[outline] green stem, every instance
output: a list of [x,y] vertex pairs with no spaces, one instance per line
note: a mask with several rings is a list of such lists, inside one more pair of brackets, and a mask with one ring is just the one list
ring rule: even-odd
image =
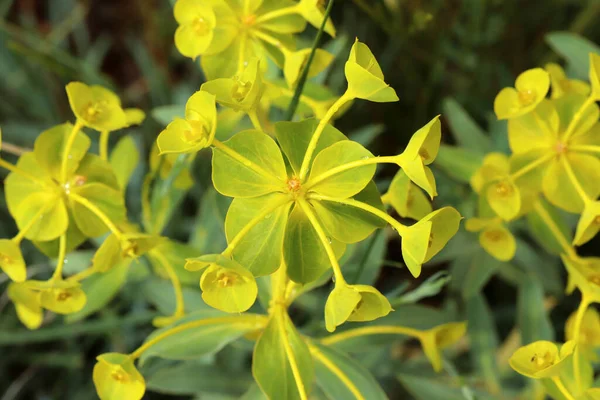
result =
[[348,389],[352,394],[356,400],[366,400],[359,390],[348,376],[334,363],[319,350],[316,346],[309,343],[309,348],[311,353],[315,359],[322,364],[336,376]]
[[62,279],[62,273],[65,262],[66,254],[66,248],[67,242],[66,237],[66,233],[61,235],[59,241],[59,250],[57,264],[56,268],[50,280],[51,281],[56,281]]
[[73,145],[76,139],[78,133],[83,126],[83,122],[78,119],[72,129],[67,139],[63,152],[62,156],[61,171],[61,183],[64,184],[67,182],[67,175],[68,171],[67,170],[70,153]]
[[44,187],[48,186],[48,183],[44,181],[14,165],[9,163],[4,160],[0,159],[0,167],[1,167],[32,181]]
[[303,210],[316,232],[326,252],[332,267],[335,279],[335,285],[341,284],[339,285],[347,284],[341,270],[337,257],[328,238],[324,230],[310,207],[312,207],[304,198],[298,197],[297,203]]
[[297,4],[293,6],[287,7],[272,11],[266,13],[260,16],[255,20],[255,24],[263,23],[279,17],[296,14],[300,13],[299,12],[299,8]]
[[551,378],[553,382],[554,382],[558,389],[564,397],[568,400],[575,400],[575,397],[572,396],[566,388],[562,382],[559,376],[555,376]]
[[82,271],[79,272],[73,275],[68,277],[67,280],[71,281],[80,282],[92,275],[98,272],[97,271],[93,266],[91,266]]
[[307,191],[314,186],[338,174],[357,168],[368,165],[388,163],[394,164],[398,164],[398,156],[385,156],[383,157],[372,157],[360,160],[353,161],[345,164],[340,165],[329,170],[313,178],[312,175],[309,179],[304,186]]
[[321,135],[328,123],[344,104],[352,99],[352,96],[346,91],[329,109],[323,118],[319,123],[310,141],[303,159],[299,176],[300,180],[304,179],[308,173],[309,165]]
[[310,67],[313,61],[324,31],[331,12],[334,0],[330,0],[324,14],[323,19],[312,46],[311,52],[303,69],[299,77],[295,92],[286,112],[286,120],[291,121],[293,118],[298,105],[305,84],[309,73]]
[[301,400],[307,400],[308,398],[306,389],[303,382],[298,363],[289,340],[286,328],[287,321],[286,320],[287,310],[283,307],[277,307],[275,317],[280,319],[278,326],[279,328],[287,358],[290,365],[296,386]]
[[264,131],[259,118],[257,114],[257,110],[256,109],[252,109],[247,113],[252,123],[254,128],[262,132],[264,132]]
[[73,200],[86,208],[99,218],[116,237],[119,241],[123,241],[123,234],[113,222],[95,205],[85,198],[75,193],[70,192],[68,196]]
[[99,154],[102,160],[108,160],[108,148],[109,136],[110,132],[108,131],[103,131],[100,133],[99,146]]
[[535,211],[543,222],[544,222],[559,244],[564,252],[571,258],[576,259],[577,255],[575,251],[568,240],[563,234],[560,229],[554,221],[551,216],[542,204],[538,200],[533,207]]
[[161,252],[157,251],[152,251],[150,255],[156,259],[159,263],[165,270],[173,286],[176,302],[175,312],[174,310],[173,316],[182,316],[185,314],[185,310],[184,299],[180,280],[171,264],[165,256]]
[[407,335],[412,337],[419,338],[422,336],[423,332],[417,329],[399,326],[367,326],[348,330],[343,332],[331,335],[325,338],[321,339],[321,343],[329,346],[343,341],[362,336],[372,335],[387,334]]

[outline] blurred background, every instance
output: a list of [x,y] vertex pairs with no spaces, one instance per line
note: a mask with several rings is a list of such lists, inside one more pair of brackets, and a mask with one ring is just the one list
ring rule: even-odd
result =
[[[331,15],[339,33],[334,43],[323,42],[340,54],[324,80],[334,93],[341,94],[345,87],[343,64],[355,36],[369,45],[378,59],[388,82],[398,91],[400,103],[383,104],[359,102],[336,123],[339,129],[383,155],[399,153],[414,131],[438,114],[455,114],[452,126],[444,119],[443,141],[454,145],[461,121],[488,133],[494,148],[507,152],[506,125],[496,122],[492,109],[494,97],[503,86],[511,86],[520,71],[553,62],[571,61],[569,73],[579,74],[564,44],[554,41],[551,32],[572,32],[600,44],[600,0],[337,0]],[[172,42],[176,24],[172,14],[173,0],[0,0],[0,122],[4,144],[2,157],[14,163],[18,154],[32,148],[36,136],[48,127],[73,119],[63,86],[75,80],[107,86],[119,94],[125,106],[145,109],[148,118],[141,126],[111,135],[113,145],[124,134],[133,135],[143,156],[126,197],[131,220],[140,221],[140,192],[150,149],[158,133],[181,110],[188,97],[199,88],[204,79],[198,63],[179,55]],[[142,264],[139,273],[128,280],[128,288],[96,315],[71,325],[48,319],[43,330],[27,333],[18,322],[6,295],[0,295],[0,400],[25,399],[94,399],[91,374],[95,356],[109,349],[134,349],[152,329],[150,324],[154,310],[173,300],[168,282],[145,277]],[[355,250],[346,262],[357,264],[357,275],[388,291],[402,287],[405,291],[448,267],[462,277],[439,289],[423,303],[443,309],[439,316],[467,308],[483,313],[495,342],[488,345],[492,352],[510,336],[515,320],[539,314],[517,314],[523,303],[552,307],[562,295],[562,268],[534,243],[524,241],[515,263],[535,265],[543,282],[530,293],[519,292],[519,266],[503,268],[500,274],[476,268],[489,262],[484,257],[472,261],[476,238],[462,233],[416,283],[405,270],[396,266],[401,260],[398,242],[372,238]],[[237,398],[251,386],[249,345],[240,344],[238,348],[226,348],[213,363],[155,378],[150,386],[163,393],[147,393],[147,399],[191,398],[212,399]],[[228,203],[209,189],[209,154],[201,153],[192,169],[195,185],[172,216],[164,234],[189,243],[200,251],[222,246],[221,222]],[[380,348],[361,357],[364,364],[373,366],[390,398],[429,398],[418,389],[434,383],[398,379],[395,361],[379,362],[388,350]],[[436,171],[440,195],[434,206],[452,205],[469,215],[469,187],[458,183],[443,168]],[[327,291],[308,294],[292,311],[296,322],[310,331],[312,320],[318,320]],[[41,277],[49,274],[53,265],[31,245],[24,249],[29,268]],[[577,301],[566,299],[550,315],[552,319],[530,323],[551,324],[559,333]],[[11,237],[17,230],[0,196],[0,237]],[[87,263],[95,243],[87,243],[70,264]],[[300,47],[310,47],[316,31],[311,27],[300,36]],[[384,189],[394,171],[383,169],[377,183]],[[458,370],[469,372],[475,367],[464,354]],[[199,290],[191,285],[187,292],[190,302],[199,301]],[[471,378],[475,387],[490,383],[477,376]],[[8,279],[0,274],[0,293],[4,292]],[[596,245],[593,241],[583,252],[593,254]],[[400,359],[411,352],[402,347]],[[438,394],[451,395],[442,386]],[[468,304],[475,294],[476,304]],[[89,134],[97,144],[95,133]]]

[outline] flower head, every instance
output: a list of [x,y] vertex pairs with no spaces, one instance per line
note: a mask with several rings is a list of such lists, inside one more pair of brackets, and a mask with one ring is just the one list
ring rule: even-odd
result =
[[175,44],[180,53],[185,56],[193,59],[206,52],[213,41],[217,20],[213,7],[209,2],[200,2],[196,0],[179,0],[175,3],[174,10],[174,16],[179,25],[175,34]]
[[381,294],[378,290],[371,286],[365,285],[358,285],[338,284],[332,291],[327,300],[325,308],[325,315],[326,327],[329,332],[333,332],[337,327],[347,321],[371,321],[387,315],[392,311],[392,307],[386,297]]
[[600,258],[590,257],[573,259],[564,255],[563,254],[562,259],[565,265],[569,275],[568,278],[567,292],[571,292],[576,286],[591,302],[600,302]]
[[435,371],[438,372],[442,369],[442,360],[441,351],[457,342],[466,332],[466,322],[453,322],[440,325],[421,333],[419,339],[422,345],[425,354],[431,363]]
[[472,218],[466,221],[465,227],[467,231],[475,232],[479,232],[479,243],[486,252],[495,258],[501,261],[509,261],[514,257],[516,250],[516,239],[499,218]]
[[588,95],[590,91],[590,85],[583,81],[574,79],[569,79],[560,65],[553,63],[549,63],[545,65],[545,69],[549,74],[551,82],[551,98],[554,99],[561,97],[566,94],[571,93],[576,93],[584,95]]
[[95,270],[102,273],[107,272],[116,266],[125,259],[133,259],[141,256],[162,243],[164,239],[158,236],[138,233],[127,233],[122,235],[122,241],[113,234],[108,236],[96,252],[92,260],[92,264]]
[[393,102],[398,100],[395,90],[385,83],[383,73],[376,59],[368,47],[357,39],[352,47],[349,58],[345,66],[345,73],[348,84],[348,94],[355,98],[359,98],[375,102]]
[[23,283],[31,290],[38,293],[40,306],[44,308],[59,314],[70,314],[81,310],[85,305],[87,301],[86,296],[79,283],[74,281],[58,280],[43,281],[31,280]]
[[498,119],[508,119],[517,117],[526,114],[535,109],[540,102],[545,98],[550,86],[550,77],[548,73],[540,68],[534,68],[521,73],[517,78],[515,84],[515,88],[505,88],[500,91],[494,102],[494,110]]
[[403,170],[399,170],[393,179],[386,194],[381,198],[384,202],[390,204],[399,215],[404,218],[409,218],[418,220],[432,212],[432,205],[422,190],[413,183]]
[[575,341],[570,341],[561,346],[559,351],[557,344],[547,341],[538,341],[519,348],[511,357],[509,361],[512,368],[517,372],[523,375],[534,379],[551,378],[559,375],[572,355],[575,349]]
[[93,381],[98,395],[101,400],[141,400],[145,391],[145,381],[143,377],[136,368],[132,359],[128,355],[117,353],[106,353],[97,357],[97,361],[93,371]]
[[89,86],[80,82],[71,82],[66,86],[66,90],[72,111],[81,123],[90,128],[100,131],[112,131],[121,129],[127,126],[127,118],[125,113],[121,106],[121,102],[117,95],[107,89],[97,85]]
[[32,290],[24,283],[11,283],[8,287],[8,295],[14,304],[19,320],[29,329],[36,329],[40,327],[43,320],[43,310],[40,304],[39,293]]

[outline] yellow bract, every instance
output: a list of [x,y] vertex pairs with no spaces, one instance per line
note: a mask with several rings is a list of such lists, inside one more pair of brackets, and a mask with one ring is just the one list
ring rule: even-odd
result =
[[569,274],[569,281],[567,287],[568,292],[572,291],[574,287],[579,288],[583,295],[587,297],[588,301],[595,302],[600,302],[600,258],[591,257],[572,259],[563,255],[561,257],[566,267]]
[[204,272],[200,281],[200,286],[203,292],[202,297],[207,304],[217,309],[231,313],[237,313],[246,311],[253,305],[256,299],[258,291],[256,281],[252,273],[235,262],[231,261],[226,267],[214,264],[208,267]]
[[375,102],[393,102],[399,100],[394,89],[385,83],[383,73],[376,59],[368,47],[357,39],[352,47],[349,58],[345,66],[345,75],[348,82],[348,88],[347,93],[350,97],[363,99]]
[[600,100],[600,55],[592,53],[588,56],[590,57],[590,66],[589,77],[591,84],[592,90],[592,94],[596,100]]
[[551,378],[559,375],[572,355],[575,349],[575,341],[570,341],[561,346],[560,351],[558,347],[555,343],[547,341],[538,341],[519,348],[511,357],[509,361],[512,368],[517,372],[523,375],[534,379]]
[[382,196],[383,202],[391,205],[400,216],[404,218],[409,218],[418,220],[432,212],[432,205],[425,195],[410,179],[403,170],[399,170],[392,181],[386,194]]
[[185,119],[176,119],[172,122],[162,131],[157,139],[157,143],[160,154],[177,153],[187,153],[196,152],[211,145],[215,137],[217,125],[217,115],[215,99],[214,95],[204,91],[199,91],[190,97],[186,105]]
[[[586,346],[591,351],[582,351],[586,354],[592,354],[592,349],[595,348],[600,347],[600,315],[596,309],[591,307],[588,307],[585,312],[581,324],[581,329],[579,333],[579,346]],[[576,317],[577,312],[574,312],[568,319],[565,326],[565,336],[567,340],[574,340],[576,335],[574,330]]]
[[[322,0],[300,0],[297,6],[301,15],[312,25],[317,29],[321,26],[324,16],[324,8]],[[325,26],[325,31],[333,37],[337,36],[336,35],[336,31],[332,21],[329,18]]]
[[25,262],[18,244],[15,241],[6,239],[0,239],[0,270],[7,274],[10,279],[16,282],[23,282],[26,278],[26,269]]
[[[293,88],[295,87],[301,74],[305,67],[312,50],[313,49],[304,49],[287,54],[286,55],[284,70],[283,70],[285,79],[288,85]],[[322,49],[316,49],[316,51],[308,72],[307,78],[315,77],[328,67],[335,57],[328,52]]]
[[78,282],[72,281],[59,280],[41,281],[32,280],[22,283],[30,290],[39,294],[39,304],[41,307],[60,314],[70,314],[81,310],[85,305],[87,300],[86,296]]
[[466,230],[473,232],[479,232],[479,243],[486,252],[495,258],[501,261],[509,261],[514,257],[516,250],[516,241],[512,233],[507,229],[499,218],[472,218],[467,220],[465,226]]
[[470,185],[476,193],[479,193],[488,182],[507,176],[510,171],[510,166],[508,158],[505,154],[501,153],[493,152],[488,154],[484,157],[482,165],[473,175],[470,180]]
[[561,97],[566,94],[571,93],[576,93],[584,95],[588,95],[590,91],[590,85],[583,81],[574,79],[569,79],[560,65],[554,63],[550,63],[545,65],[545,70],[549,73],[551,82],[551,98],[554,99]]
[[8,288],[7,292],[9,297],[14,303],[18,318],[28,329],[38,329],[43,320],[43,310],[40,304],[39,293],[33,291],[24,283],[11,283]]
[[514,182],[508,178],[507,178],[488,184],[485,192],[487,200],[492,209],[503,219],[507,221],[513,219],[518,215],[521,208],[521,197],[520,190]]
[[515,83],[515,88],[505,88],[500,91],[494,102],[494,110],[498,119],[505,119],[514,118],[525,114],[535,109],[538,104],[545,98],[550,86],[550,77],[548,73],[540,68],[534,68],[526,71],[519,75]]
[[371,286],[365,285],[349,285],[344,283],[340,283],[334,287],[327,300],[325,308],[325,315],[326,329],[330,332],[335,331],[336,327],[342,324],[346,321],[371,321],[389,314],[392,310],[390,303],[378,290]]
[[431,363],[435,371],[438,372],[442,370],[442,350],[452,345],[465,335],[467,326],[466,322],[453,322],[437,326],[421,333],[418,337],[422,345],[425,354]]
[[145,381],[143,377],[136,368],[132,358],[124,354],[114,353],[107,353],[97,357],[97,361],[93,371],[93,381],[98,395],[101,400],[141,400],[145,391]]
[[66,86],[66,90],[71,108],[76,117],[83,125],[99,131],[112,131],[124,128],[128,125],[127,116],[121,106],[121,102],[117,95],[107,89],[97,85],[89,86],[80,82],[71,82]]
[[186,57],[195,58],[205,52],[210,46],[214,36],[214,31],[217,23],[215,13],[209,2],[200,2],[196,0],[178,0],[174,7],[174,14],[179,26],[175,34],[175,44],[180,53]]

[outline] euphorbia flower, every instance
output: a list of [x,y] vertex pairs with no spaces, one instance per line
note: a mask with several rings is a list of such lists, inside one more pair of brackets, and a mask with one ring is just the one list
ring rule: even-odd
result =
[[453,322],[440,325],[423,332],[419,334],[418,338],[423,346],[424,353],[431,363],[435,371],[438,372],[442,370],[442,358],[441,351],[446,348],[454,344],[465,335],[467,326],[465,322]]
[[500,91],[494,102],[494,110],[498,119],[508,119],[517,117],[528,113],[534,109],[545,98],[550,86],[550,78],[548,73],[540,68],[534,68],[521,73],[517,78],[515,84],[515,88],[505,88]]
[[519,348],[510,358],[509,363],[514,370],[522,375],[535,379],[549,378],[556,377],[562,372],[571,358],[575,349],[575,342],[571,341],[567,342],[558,348],[557,344],[547,341],[538,341]]
[[186,104],[185,115],[185,119],[176,119],[167,126],[159,135],[157,139],[157,144],[161,154],[176,153],[189,153],[196,152],[211,145],[215,137],[217,125],[217,114],[215,100],[215,96],[205,91],[198,91],[190,97]]
[[566,94],[575,93],[588,96],[590,89],[590,85],[586,82],[575,79],[569,79],[561,66],[555,63],[549,63],[545,65],[545,69],[550,76],[551,84],[551,98],[556,99],[561,97]]
[[432,212],[432,206],[429,200],[420,188],[414,184],[401,168],[391,182],[387,192],[382,197],[383,202],[391,205],[398,214],[402,217],[418,220]]
[[98,395],[101,400],[141,400],[145,391],[145,381],[143,377],[135,367],[133,359],[127,355],[118,353],[106,353],[97,357],[97,362],[93,370],[93,381]]
[[573,259],[564,255],[561,258],[569,274],[569,278],[567,286],[567,292],[569,293],[576,287],[580,290],[583,296],[587,298],[590,302],[600,302],[600,258],[592,257],[581,258]]
[[340,283],[335,286],[328,298],[325,307],[325,317],[326,327],[329,332],[333,332],[337,327],[347,321],[371,321],[389,314],[393,310],[387,298],[381,294],[378,290],[371,286],[365,285],[349,285],[344,283]]
[[51,280],[47,281],[40,281],[34,280],[26,281],[22,283],[30,290],[39,294],[39,303],[41,307],[59,314],[70,314],[79,311],[85,306],[87,299],[79,283],[74,281],[60,280]]
[[26,266],[18,243],[12,240],[6,239],[0,239],[0,270],[7,274],[9,278],[15,282],[23,282],[26,278]]
[[[583,316],[581,324],[581,329],[578,336],[580,351],[584,354],[588,355],[591,357],[596,358],[594,351],[594,349],[600,347],[600,315],[596,309],[592,307],[587,307]],[[574,340],[576,336],[575,329],[575,321],[577,312],[573,312],[571,316],[567,320],[565,327],[565,336],[566,340]]]
[[8,287],[7,294],[14,304],[19,320],[29,329],[36,329],[41,326],[43,319],[43,310],[41,306],[39,293],[32,290],[23,282],[21,283],[11,283]]
[[99,131],[112,131],[127,127],[127,117],[122,107],[119,97],[111,91],[103,87],[95,85],[89,86],[80,82],[71,82],[66,87],[67,93],[72,110],[80,123],[86,126]]
[[516,241],[512,233],[505,226],[500,218],[472,218],[466,221],[465,227],[467,231],[475,232],[479,232],[479,243],[486,252],[495,258],[501,261],[509,261],[514,257],[516,250]]

